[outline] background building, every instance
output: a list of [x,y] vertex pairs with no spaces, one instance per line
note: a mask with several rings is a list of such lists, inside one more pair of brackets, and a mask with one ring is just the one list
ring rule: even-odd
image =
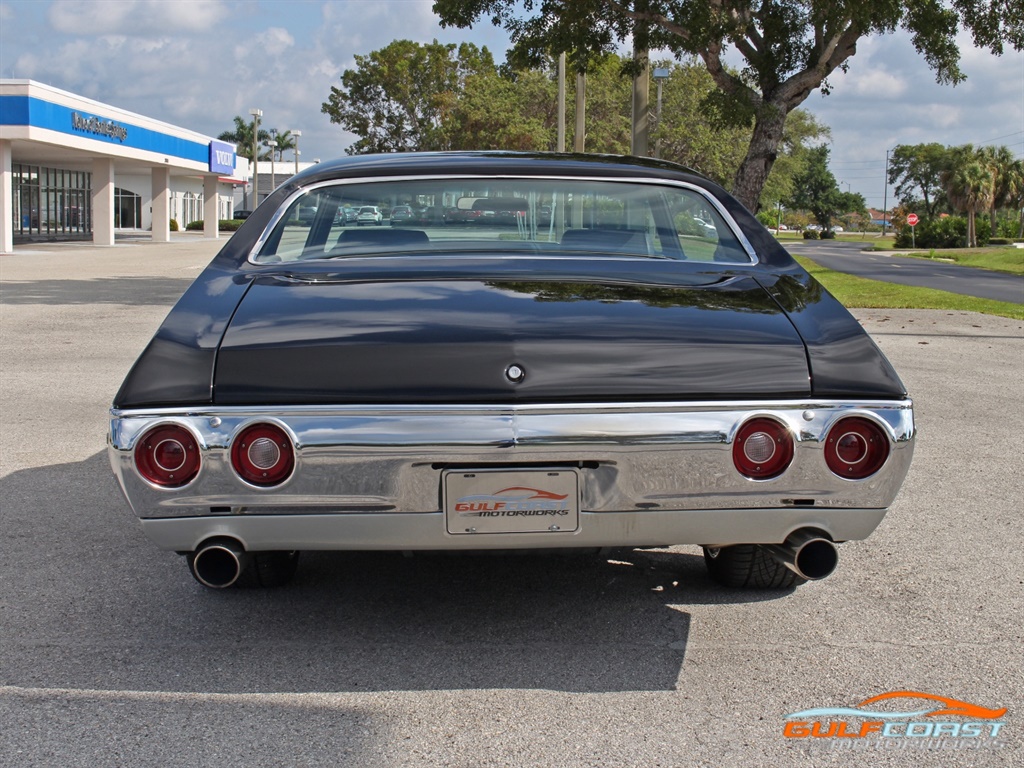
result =
[[114,244],[116,231],[151,231],[153,241],[169,241],[172,219],[182,228],[192,221],[203,220],[205,236],[218,237],[218,220],[233,218],[235,186],[244,185],[250,163],[239,160],[232,144],[32,81],[0,79],[0,252],[11,252],[14,242],[81,239],[104,245]]

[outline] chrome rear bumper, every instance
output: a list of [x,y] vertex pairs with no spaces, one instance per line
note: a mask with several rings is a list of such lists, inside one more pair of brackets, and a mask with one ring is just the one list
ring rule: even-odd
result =
[[[329,407],[148,409],[112,412],[108,451],[114,473],[149,536],[162,548],[186,550],[209,535],[234,535],[253,549],[444,549],[779,542],[798,527],[818,527],[837,540],[864,538],[875,528],[898,491],[910,466],[914,440],[913,406],[908,400],[877,402],[793,401],[448,407]],[[503,534],[486,543],[481,536],[453,537],[445,533],[440,488],[443,469],[528,466],[575,466],[580,476],[580,529],[572,533]],[[133,451],[137,438],[160,422],[180,424],[194,433],[202,450],[202,469],[187,487],[169,490],[149,484],[135,471]],[[231,439],[249,424],[270,420],[286,429],[296,448],[296,469],[288,481],[272,489],[253,488],[235,474],[230,463]],[[847,415],[866,416],[882,426],[891,441],[891,455],[880,471],[865,480],[852,481],[834,476],[824,462],[823,440],[831,424]],[[780,478],[754,482],[738,474],[731,460],[731,442],[739,425],[753,416],[771,416],[787,424],[797,442],[793,463]]]

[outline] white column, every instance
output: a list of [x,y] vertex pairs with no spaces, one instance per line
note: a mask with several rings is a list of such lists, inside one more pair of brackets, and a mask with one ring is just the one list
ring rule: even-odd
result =
[[13,182],[11,141],[0,141],[0,253],[8,254],[13,252]]
[[170,242],[170,214],[169,207],[170,189],[170,169],[165,167],[154,167],[151,174],[152,188],[152,242]]
[[207,175],[204,179],[204,236],[213,239],[219,239],[219,210],[218,177]]
[[105,158],[94,158],[92,169],[92,203],[93,243],[99,245],[115,245],[114,231],[115,179],[113,160]]

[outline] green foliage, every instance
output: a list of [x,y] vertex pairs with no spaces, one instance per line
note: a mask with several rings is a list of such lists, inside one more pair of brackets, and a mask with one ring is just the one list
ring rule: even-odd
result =
[[805,164],[801,173],[794,178],[794,192],[786,203],[786,207],[809,210],[824,231],[832,231],[832,220],[841,214],[865,211],[866,205],[862,195],[855,193],[843,193],[839,189],[834,176],[828,168],[829,150],[827,144],[805,151]]
[[[236,147],[236,154],[251,161],[253,157],[253,134],[255,127],[255,120],[248,122],[240,116],[234,116],[235,127],[233,131],[222,132],[218,137],[219,140],[234,143]],[[271,132],[261,127],[257,132],[257,152],[259,160],[271,160],[271,153],[269,148],[264,151],[260,151],[260,147],[265,145],[271,138]]]
[[[755,210],[782,141],[784,118],[816,89],[829,93],[828,77],[838,69],[844,72],[861,38],[905,29],[941,83],[958,83],[965,78],[959,66],[960,54],[956,38],[961,29],[970,31],[976,44],[999,54],[1008,43],[1018,50],[1024,48],[1024,15],[1017,0],[954,0],[949,4],[933,0],[906,3],[895,0],[779,0],[758,3],[747,0],[718,0],[709,3],[647,0],[630,3],[613,0],[435,0],[433,7],[444,26],[468,27],[481,20],[508,30],[515,45],[509,58],[518,65],[536,66],[549,57],[565,51],[574,70],[589,71],[595,59],[618,48],[630,37],[649,49],[668,48],[675,56],[699,56],[720,92],[703,101],[731,126],[754,123],[744,158],[733,180],[733,191],[750,210]],[[723,56],[726,50],[737,52],[744,62],[739,72],[724,67]]]
[[777,211],[762,210],[756,214],[756,217],[761,224],[767,228],[772,229],[776,228],[778,221],[778,215]]
[[174,232],[179,231],[179,226],[177,220],[172,218],[169,223],[169,231]]
[[[244,222],[240,220],[218,220],[218,230],[224,232],[229,231],[236,231]],[[191,231],[199,231],[204,229],[204,220],[197,220],[191,222],[186,225],[186,230]]]
[[897,198],[908,208],[916,208],[919,200],[923,202],[923,214],[933,216],[946,208],[945,190],[941,180],[942,173],[949,168],[950,160],[949,148],[937,143],[912,145],[899,145],[893,150],[888,169],[888,182],[894,185]]
[[[333,119],[361,137],[349,152],[445,149],[495,149],[537,151],[555,151],[557,139],[557,85],[554,61],[546,58],[538,68],[495,67],[488,51],[470,46],[423,46],[400,40],[384,49],[358,58],[361,70],[345,72],[341,80],[351,86],[343,100],[337,88],[324,106]],[[750,126],[725,128],[701,107],[704,98],[716,92],[714,82],[704,67],[691,60],[682,64],[656,63],[670,69],[669,79],[663,86],[662,120],[652,131],[652,146],[659,146],[661,157],[698,170],[726,187],[741,164],[751,132]],[[587,134],[584,141],[588,153],[629,154],[631,137],[631,80],[622,74],[629,60],[615,53],[590,58],[586,86]],[[781,157],[771,178],[772,200],[792,187],[792,176],[803,162],[794,158],[811,141],[827,136],[827,129],[807,113],[797,109],[787,118]],[[409,126],[409,93],[429,94],[441,106],[426,129],[405,129],[383,135],[386,126]],[[435,78],[413,87],[411,68],[397,63],[403,56],[446,58],[448,63],[432,62]],[[576,77],[567,78],[567,148],[574,145]],[[652,83],[651,104],[654,109],[656,85]]]
[[[967,247],[968,222],[964,217],[944,216],[933,218],[922,218],[911,233],[911,227],[907,226],[900,227],[896,233],[895,248],[909,248],[913,247],[946,249]],[[985,245],[988,241],[987,233],[978,232],[979,245]]]
[[364,56],[356,55],[356,69],[345,71],[342,76],[342,88],[332,87],[328,100],[322,104],[322,111],[331,121],[361,137],[347,152],[351,154],[451,149],[445,121],[451,114],[469,76],[496,73],[493,58],[487,49],[467,43],[458,46],[434,42],[424,45],[408,40],[396,40],[384,48]]
[[819,240],[819,235],[818,231],[814,230],[803,230],[803,239],[808,240]]

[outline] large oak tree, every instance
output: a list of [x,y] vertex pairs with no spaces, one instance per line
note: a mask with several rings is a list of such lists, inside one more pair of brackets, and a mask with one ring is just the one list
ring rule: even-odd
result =
[[[733,122],[754,125],[746,156],[735,174],[732,190],[749,209],[755,210],[781,143],[786,116],[818,88],[828,93],[828,77],[838,69],[845,71],[860,39],[904,28],[941,83],[956,84],[964,79],[955,35],[962,29],[970,30],[975,44],[1000,55],[1005,44],[1024,49],[1024,0],[435,0],[434,8],[445,26],[469,27],[483,18],[510,31],[514,45],[513,56],[530,61],[566,51],[576,71],[585,71],[594,55],[620,47],[629,37],[652,49],[667,48],[678,56],[697,55],[717,85],[716,99],[707,101]],[[744,61],[741,71],[727,69],[723,57],[731,47]]]

